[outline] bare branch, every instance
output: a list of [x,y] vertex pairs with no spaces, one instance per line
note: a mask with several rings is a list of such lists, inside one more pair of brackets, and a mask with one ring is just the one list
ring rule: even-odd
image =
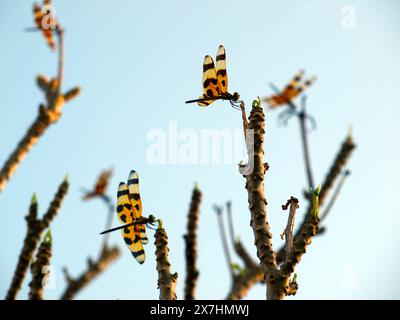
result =
[[108,248],[109,247],[104,247],[100,256],[97,261],[93,261],[92,259],[88,258],[87,268],[79,277],[75,279],[71,277],[66,267],[63,270],[67,283],[67,287],[60,299],[63,300],[72,300],[78,293],[80,291],[95,279],[99,275],[105,271],[120,255],[120,250],[116,247]]
[[261,282],[265,283],[265,276],[263,269],[259,266],[252,268],[247,268],[243,275],[237,275],[233,283],[230,291],[226,299],[231,300],[238,300],[243,298],[247,295],[249,290],[256,284]]
[[[108,212],[106,220],[105,229],[106,230],[110,229],[111,227],[114,216],[114,205],[110,197],[106,195],[101,196],[101,198],[102,199],[103,199],[108,208]],[[103,240],[103,244],[101,250],[102,251],[106,248],[108,244],[109,234],[108,232],[106,235],[105,233]]]
[[236,253],[242,260],[245,266],[244,270],[238,274],[235,274],[232,279],[232,283],[230,291],[228,294],[226,299],[230,300],[234,300],[241,299],[247,295],[248,291],[255,283],[260,282],[264,282],[264,273],[261,267],[257,263],[250,255],[245,248],[240,240],[235,238],[234,228],[232,214],[232,205],[229,200],[226,205],[227,210],[228,222],[230,234],[230,238],[233,245]]
[[241,112],[242,116],[242,121],[244,133],[244,138],[246,142],[246,133],[248,129],[248,124],[247,117],[245,109],[245,105],[243,101],[242,101],[240,105]]
[[228,245],[228,243],[225,231],[225,227],[223,219],[223,207],[222,207],[215,205],[213,207],[216,213],[218,221],[219,231],[220,231],[221,241],[223,245],[223,249],[228,268],[230,272],[232,280],[235,276],[232,266],[232,261]]
[[58,74],[57,78],[51,80],[46,77],[39,75],[37,78],[38,86],[43,92],[46,98],[47,106],[43,105],[39,105],[39,111],[37,117],[29,128],[25,135],[18,144],[16,148],[5,162],[0,171],[0,193],[4,190],[6,184],[10,178],[15,172],[18,166],[38,140],[50,125],[58,121],[61,116],[63,107],[65,103],[78,95],[80,91],[80,88],[75,88],[67,92],[66,95],[61,94],[61,84],[63,76],[63,42],[62,31],[60,28],[57,33],[59,42],[59,53]]
[[232,205],[231,201],[228,201],[226,204],[227,215],[228,219],[228,226],[229,230],[230,238],[232,244],[235,244],[236,241],[235,236],[234,227],[232,215]]
[[275,257],[275,253],[272,247],[272,236],[267,219],[266,207],[267,203],[264,193],[264,180],[265,168],[263,160],[264,152],[263,148],[265,119],[264,113],[259,98],[258,101],[253,101],[253,104],[249,119],[249,129],[253,130],[254,137],[253,150],[248,150],[249,162],[252,162],[253,168],[252,172],[244,176],[246,179],[246,187],[248,194],[248,200],[251,217],[250,224],[253,230],[256,248],[257,248],[257,255],[260,259],[261,265],[266,276],[267,290],[267,299],[278,299],[277,292],[269,285],[274,282],[277,270]]
[[[353,141],[351,136],[349,134],[341,145],[332,165],[328,172],[327,176],[322,184],[320,193],[319,194],[319,206],[322,207],[334,183],[338,177],[345,166],[351,155],[353,151],[356,146]],[[310,213],[312,209],[312,204],[310,204],[306,211],[304,219],[298,231],[295,233],[294,240],[296,243],[297,238],[301,236],[302,232],[307,228],[307,220]],[[284,246],[277,253],[277,263],[280,264],[284,261],[285,255]]]
[[306,126],[306,121],[307,117],[305,109],[305,106],[306,96],[302,96],[302,102],[303,106],[302,110],[299,112],[298,117],[300,124],[301,136],[303,151],[304,158],[306,169],[308,185],[309,189],[314,189],[314,181],[313,177],[311,161],[309,148],[308,137]]
[[176,290],[176,286],[178,277],[178,273],[171,274],[169,261],[168,256],[169,251],[168,244],[168,237],[166,231],[162,228],[162,224],[163,223],[159,222],[159,226],[154,236],[155,238],[156,252],[155,250],[157,267],[156,268],[158,272],[158,281],[157,283],[160,290],[160,300],[177,300]]
[[19,291],[29,266],[44,230],[48,228],[51,222],[57,214],[64,198],[68,190],[69,184],[67,179],[65,179],[60,185],[47,211],[42,219],[37,219],[37,209],[38,211],[36,196],[34,195],[32,199],[28,214],[26,218],[28,228],[24,243],[20,253],[16,268],[13,277],[12,282],[6,296],[7,301],[16,299],[18,291]]
[[345,170],[342,175],[336,187],[330,200],[325,209],[321,215],[320,219],[321,223],[327,216],[331,210],[335,203],[340,193],[345,182],[350,174],[350,172],[349,170]]
[[282,210],[287,210],[290,205],[289,215],[287,225],[284,232],[281,236],[281,238],[284,234],[285,240],[285,247],[286,259],[287,259],[293,249],[293,231],[296,211],[299,207],[297,198],[291,197],[284,206],[283,204],[282,206]]
[[[319,196],[320,188],[318,187],[313,194],[312,209],[308,215],[305,223],[301,229],[300,235],[296,237],[293,245],[293,249],[287,254],[284,262],[280,269],[280,274],[284,280],[283,282],[288,282],[288,279],[293,272],[294,272],[295,266],[299,263],[302,256],[306,251],[307,246],[311,244],[312,237],[316,235],[318,231],[319,219]],[[288,294],[286,287],[285,294]]]
[[48,273],[45,269],[46,266],[50,265],[50,260],[52,253],[52,241],[51,234],[50,230],[49,230],[42,241],[37,253],[35,262],[31,266],[32,279],[29,285],[30,288],[29,297],[30,300],[44,300],[45,277],[48,277]]
[[227,211],[228,222],[230,237],[233,246],[234,246],[236,254],[242,259],[246,267],[250,269],[254,267],[258,267],[257,263],[256,263],[247,251],[243,245],[240,240],[235,238],[234,227],[232,215],[232,205],[230,201],[228,201],[226,205]]
[[[319,206],[323,205],[325,199],[329,194],[330,187],[337,178],[343,168],[349,159],[355,147],[351,137],[349,135],[343,142],[322,186],[319,198]],[[246,274],[246,277],[241,278],[241,281],[237,281],[233,286],[228,296],[228,299],[240,299],[244,297],[252,286],[258,282],[256,279],[260,279],[264,276],[262,269],[259,265],[258,270],[250,271]],[[306,212],[306,218],[302,223],[299,229],[295,234],[294,239],[294,243],[299,243],[307,241],[301,234],[312,234],[313,227],[310,228],[310,223],[306,220],[312,208],[310,205]],[[276,258],[279,265],[285,260],[285,245],[278,250]],[[322,218],[326,217],[325,211],[321,217]],[[288,290],[287,296],[292,291]],[[289,287],[290,289],[290,283],[288,280]]]
[[199,271],[197,267],[197,257],[198,251],[197,238],[198,222],[200,214],[200,206],[202,197],[202,193],[197,186],[193,190],[192,195],[187,221],[187,233],[184,237],[185,243],[186,270],[185,289],[185,300],[191,300],[195,299],[195,292],[197,281],[199,275]]

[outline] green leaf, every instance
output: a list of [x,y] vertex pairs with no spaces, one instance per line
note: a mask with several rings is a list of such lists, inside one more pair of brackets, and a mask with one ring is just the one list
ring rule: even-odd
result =
[[46,244],[50,245],[51,247],[52,243],[52,238],[51,229],[48,229],[48,230],[45,235],[43,239],[43,243]]
[[260,97],[257,97],[257,99],[253,100],[252,105],[253,109],[254,108],[256,107],[261,108],[261,101]]
[[36,193],[33,193],[31,200],[31,204],[37,203],[37,198]]
[[319,214],[319,200],[320,186],[319,186],[314,190],[312,191],[313,197],[312,201],[312,205],[311,216],[314,218],[318,218]]

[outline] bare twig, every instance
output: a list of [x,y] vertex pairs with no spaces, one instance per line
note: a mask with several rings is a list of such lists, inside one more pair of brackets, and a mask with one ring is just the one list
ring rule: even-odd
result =
[[233,245],[236,242],[234,228],[232,213],[232,205],[231,201],[228,201],[226,204],[226,208],[228,221],[228,225],[230,237],[230,239]]
[[159,300],[177,300],[176,290],[176,286],[178,277],[178,273],[171,274],[169,261],[168,256],[169,252],[168,243],[168,238],[167,234],[165,230],[162,226],[162,222],[160,220],[159,226],[154,236],[155,238],[156,252],[155,250],[156,260],[156,268],[158,272],[158,281],[157,283],[160,290]]
[[47,105],[40,105],[38,115],[22,139],[6,161],[0,171],[0,193],[4,190],[6,184],[10,178],[15,172],[19,164],[25,157],[33,146],[49,126],[57,121],[60,117],[64,104],[78,95],[80,91],[79,87],[73,88],[64,94],[61,94],[61,84],[63,77],[63,42],[62,31],[60,27],[57,33],[59,42],[58,73],[57,78],[51,80],[46,77],[39,75],[37,78],[38,85],[46,97]]
[[285,205],[281,205],[283,210],[287,210],[290,205],[289,215],[287,225],[284,232],[281,236],[285,236],[285,249],[286,257],[287,259],[289,255],[293,249],[293,231],[296,211],[299,207],[297,198],[291,197],[287,202]]
[[229,200],[226,205],[230,237],[232,243],[234,247],[236,253],[242,260],[246,268],[240,273],[234,275],[230,291],[228,294],[226,299],[230,300],[234,300],[241,299],[247,294],[249,289],[257,282],[264,282],[264,273],[261,267],[257,263],[250,255],[239,239],[235,237],[233,220],[232,215],[232,206]]
[[[105,230],[107,230],[111,228],[112,223],[114,216],[114,205],[110,197],[106,195],[101,196],[108,208],[108,213],[106,219]],[[101,253],[107,246],[108,245],[109,233],[108,233],[104,235],[103,242],[100,254],[100,255],[103,253]]]
[[247,295],[249,290],[256,284],[261,282],[265,282],[265,276],[263,269],[259,266],[252,268],[247,268],[243,275],[236,276],[235,280],[232,284],[231,290],[225,299],[232,300],[238,300],[243,298]]
[[44,230],[48,228],[51,222],[59,211],[61,204],[68,190],[69,183],[66,178],[60,185],[47,211],[44,215],[42,219],[37,219],[38,206],[35,194],[32,198],[28,214],[26,218],[28,228],[23,247],[21,250],[16,268],[13,277],[12,282],[6,296],[6,300],[13,300],[16,298],[17,294],[21,287],[22,283],[41,237]]
[[228,245],[228,243],[225,231],[225,227],[223,219],[223,207],[222,207],[215,205],[213,207],[216,213],[218,221],[219,231],[220,231],[221,241],[223,245],[223,249],[228,268],[228,269],[230,271],[231,277],[233,280],[235,276],[232,266],[232,261]]
[[103,250],[101,256],[95,261],[89,258],[88,263],[87,269],[77,278],[73,279],[66,268],[63,269],[67,283],[67,287],[61,297],[61,300],[72,300],[77,294],[80,291],[96,278],[99,275],[107,269],[120,255],[120,250],[116,247],[109,248],[106,246]]
[[[112,176],[113,170],[111,167],[110,169],[102,171],[96,181],[93,188],[90,190],[85,192],[82,199],[83,201],[87,201],[92,199],[97,198],[101,199],[108,209],[108,214],[106,218],[105,230],[111,229],[112,222],[114,215],[114,205],[111,199],[106,193],[110,180]],[[103,238],[103,244],[101,248],[100,255],[103,250],[108,244],[109,234],[106,234]]]
[[329,202],[322,213],[320,219],[321,223],[325,219],[331,210],[335,203],[338,197],[347,178],[350,174],[350,170],[345,170],[342,175],[337,185]]
[[241,112],[242,116],[242,121],[244,133],[244,138],[246,142],[246,133],[248,129],[248,124],[247,117],[245,109],[245,105],[243,101],[242,101],[240,105]]
[[299,112],[298,117],[300,123],[301,137],[303,150],[304,160],[306,168],[307,177],[308,185],[309,189],[314,189],[314,181],[312,171],[312,167],[311,163],[307,132],[306,125],[306,119],[307,119],[305,107],[306,96],[302,96],[302,103],[303,107],[301,111]]
[[32,279],[29,285],[30,286],[29,299],[32,300],[44,300],[44,291],[46,283],[45,284],[46,279],[49,275],[45,268],[50,264],[50,260],[52,253],[52,239],[50,229],[46,234],[40,246],[36,255],[36,260],[31,266]]
[[246,267],[249,268],[258,267],[257,263],[256,263],[247,251],[239,239],[240,238],[235,238],[234,227],[232,215],[232,205],[230,201],[229,200],[226,204],[227,213],[229,230],[230,236],[231,241],[236,253],[243,261]]
[[187,233],[184,237],[185,243],[186,270],[185,289],[184,295],[186,300],[191,300],[195,299],[195,291],[199,274],[199,271],[197,267],[197,257],[198,251],[197,238],[198,222],[200,214],[200,206],[202,197],[202,193],[196,185],[193,190],[187,221]]
[[[316,235],[318,231],[319,219],[319,199],[318,197],[320,190],[319,186],[313,193],[312,198],[312,208],[310,212],[307,216],[306,223],[304,223],[301,229],[300,234],[295,240],[293,246],[293,250],[291,250],[289,254],[287,254],[284,262],[280,269],[280,274],[283,280],[282,282],[285,282],[289,284],[289,279],[290,275],[294,272],[295,266],[299,263],[302,256],[306,251],[307,246],[311,244],[312,237]],[[284,293],[288,296],[288,287],[286,287]]]
[[342,144],[340,149],[321,187],[320,198],[320,206],[322,206],[325,201],[328,194],[334,183],[341,172],[345,166],[353,151],[356,146],[354,143],[351,135],[348,135]]
[[58,52],[59,56],[58,57],[58,71],[57,76],[58,82],[58,86],[57,91],[58,89],[58,95],[61,95],[61,88],[63,80],[64,74],[64,43],[63,39],[64,31],[59,24],[56,29],[56,30],[58,37]]

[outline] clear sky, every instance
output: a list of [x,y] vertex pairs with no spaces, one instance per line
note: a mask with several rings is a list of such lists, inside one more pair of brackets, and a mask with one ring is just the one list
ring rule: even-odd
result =
[[[311,154],[316,182],[322,181],[351,124],[357,148],[349,164],[352,173],[326,223],[329,232],[314,240],[297,269],[299,290],[294,299],[400,299],[400,259],[398,254],[400,213],[398,187],[400,154],[398,148],[400,108],[398,94],[400,63],[400,2],[395,0],[323,1],[312,0],[258,1],[93,1],[54,1],[58,18],[65,28],[65,90],[80,84],[83,94],[67,105],[59,122],[50,128],[24,160],[0,197],[0,296],[4,297],[11,280],[26,229],[25,218],[33,191],[37,193],[41,214],[45,211],[57,187],[65,175],[69,175],[71,187],[59,214],[52,225],[54,249],[55,288],[45,291],[48,298],[57,299],[66,287],[61,268],[66,265],[74,276],[85,268],[88,255],[97,256],[107,211],[100,201],[82,202],[80,187],[91,187],[102,168],[114,167],[114,175],[109,191],[115,201],[118,183],[127,179],[130,170],[135,169],[140,175],[144,215],[151,213],[162,218],[168,232],[172,269],[179,274],[177,297],[183,297],[184,265],[184,235],[191,192],[196,180],[204,194],[199,232],[199,269],[198,298],[219,299],[224,298],[231,285],[212,205],[232,200],[236,230],[249,251],[255,255],[244,178],[237,173],[238,158],[226,164],[152,164],[146,154],[152,144],[148,136],[160,130],[174,143],[167,130],[171,124],[199,138],[202,129],[240,129],[242,116],[225,102],[216,102],[209,109],[183,103],[201,95],[202,60],[206,53],[215,56],[219,43],[226,47],[230,91],[239,91],[249,107],[255,97],[270,94],[269,81],[282,87],[300,67],[319,79],[308,91],[308,110],[318,121],[318,129],[310,134]],[[56,70],[56,55],[49,50],[39,34],[23,32],[25,28],[33,25],[30,0],[0,1],[0,163],[4,162],[35,117],[43,97],[34,82],[38,72],[54,76]],[[301,209],[306,206],[301,192],[306,185],[298,123],[292,119],[287,128],[277,127],[277,112],[267,112],[267,129],[265,143],[265,159],[271,165],[265,180],[269,218],[276,249],[283,244],[279,237],[287,220],[279,207],[292,195],[299,197]],[[111,235],[110,241],[121,246],[122,257],[79,295],[79,299],[158,299],[153,241],[153,232],[149,231],[150,243],[146,246],[147,260],[142,266],[134,260],[118,232]],[[265,296],[265,288],[257,284],[247,297],[262,300]],[[347,29],[348,9],[355,10],[355,19]],[[27,298],[28,277],[18,298]]]

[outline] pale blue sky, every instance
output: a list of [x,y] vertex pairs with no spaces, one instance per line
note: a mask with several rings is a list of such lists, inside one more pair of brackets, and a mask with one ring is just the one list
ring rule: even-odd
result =
[[[322,181],[348,129],[352,125],[357,148],[350,162],[351,176],[327,221],[328,233],[314,240],[297,269],[300,289],[294,299],[349,299],[400,298],[400,260],[398,256],[400,211],[398,196],[399,160],[398,145],[400,108],[397,92],[400,70],[400,2],[395,0],[323,1],[202,1],[55,1],[57,16],[65,28],[65,90],[77,84],[83,87],[82,95],[66,106],[60,122],[51,127],[22,163],[0,197],[0,296],[4,296],[11,280],[26,229],[24,220],[32,193],[37,192],[41,213],[46,209],[58,185],[67,172],[70,178],[71,188],[59,215],[52,225],[54,248],[53,265],[56,270],[56,289],[45,292],[48,298],[57,299],[66,286],[60,269],[66,265],[74,276],[83,270],[88,255],[97,256],[106,213],[100,201],[80,202],[80,187],[92,185],[100,170],[113,166],[115,170],[110,192],[114,200],[118,183],[126,179],[132,168],[140,174],[144,214],[152,213],[162,218],[169,234],[172,269],[179,273],[177,297],[183,297],[184,265],[184,241],[187,211],[193,185],[196,180],[204,192],[199,233],[199,266],[201,270],[197,298],[218,299],[225,297],[230,284],[212,204],[232,200],[236,230],[249,250],[255,254],[243,178],[238,174],[236,165],[150,165],[146,159],[147,135],[152,128],[167,130],[169,121],[177,121],[179,129],[210,129],[241,128],[240,113],[232,109],[227,102],[217,102],[205,110],[183,102],[201,94],[201,75],[202,61],[205,54],[215,55],[218,45],[223,43],[227,51],[230,90],[239,92],[248,105],[255,96],[271,93],[267,83],[272,81],[281,87],[299,68],[305,68],[308,75],[317,75],[318,81],[308,92],[308,109],[318,121],[318,128],[310,137],[312,159],[316,182]],[[38,104],[44,100],[34,82],[37,73],[55,74],[56,55],[47,48],[39,34],[24,32],[24,28],[32,25],[31,0],[0,1],[0,116],[0,163],[4,162],[36,115]],[[265,156],[271,167],[266,179],[269,218],[276,248],[282,244],[279,236],[286,222],[280,207],[290,195],[301,198],[300,207],[306,207],[300,193],[306,183],[297,122],[292,120],[287,128],[277,127],[277,113],[267,113]],[[135,262],[118,232],[111,236],[111,241],[121,247],[122,257],[105,273],[79,294],[79,299],[158,299],[153,240],[153,231],[149,231],[146,262],[143,266]],[[356,30],[347,30],[342,27],[342,7],[350,4],[356,9]],[[265,298],[265,288],[259,285],[251,290],[248,298],[261,299]],[[19,298],[27,298],[27,278]]]

